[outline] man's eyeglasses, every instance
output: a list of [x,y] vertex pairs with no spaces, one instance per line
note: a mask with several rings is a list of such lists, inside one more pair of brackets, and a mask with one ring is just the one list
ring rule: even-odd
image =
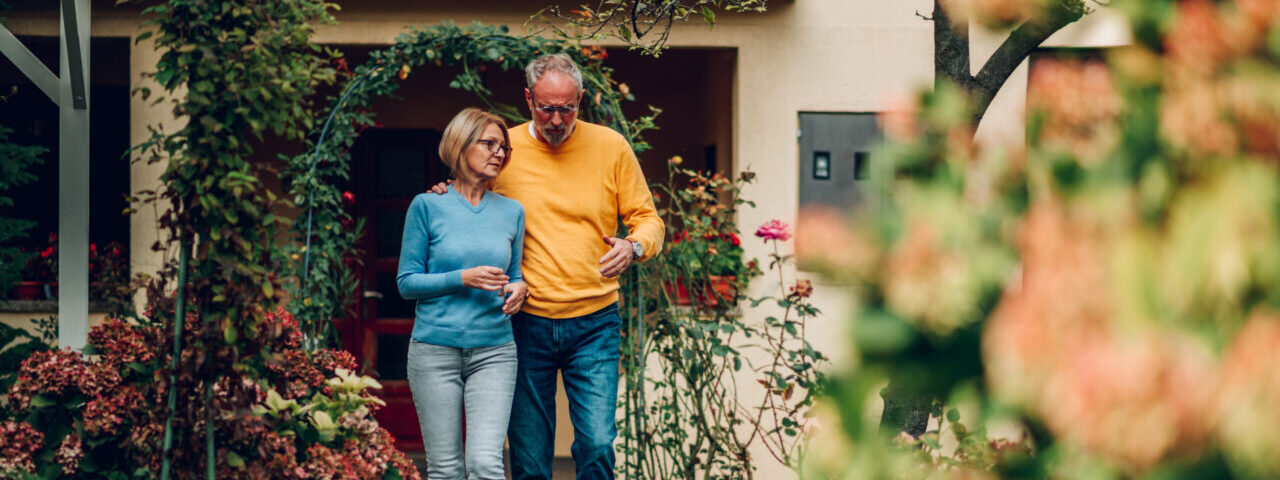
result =
[[559,113],[563,116],[567,116],[575,113],[579,109],[578,105],[538,105],[535,99],[534,104],[534,109],[539,112],[552,117],[555,113]]
[[552,116],[556,113],[559,113],[563,116],[567,116],[573,114],[578,110],[578,106],[574,105],[551,106],[549,105],[538,105],[534,108],[545,115]]
[[511,146],[502,144],[500,141],[488,139],[480,139],[475,142],[484,146],[492,154],[497,154],[500,152],[509,157],[514,149]]

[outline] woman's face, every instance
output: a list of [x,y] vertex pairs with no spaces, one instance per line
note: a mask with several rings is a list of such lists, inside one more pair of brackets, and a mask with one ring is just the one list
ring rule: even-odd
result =
[[496,178],[506,161],[509,147],[505,142],[505,138],[501,129],[498,125],[490,123],[485,128],[479,138],[465,150],[464,162],[471,175],[481,181],[487,181]]

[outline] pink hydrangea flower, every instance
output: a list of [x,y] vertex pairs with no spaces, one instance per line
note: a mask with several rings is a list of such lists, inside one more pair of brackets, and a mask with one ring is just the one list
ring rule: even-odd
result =
[[791,238],[792,234],[789,225],[780,221],[775,219],[765,223],[758,228],[754,235],[767,241],[772,240],[776,240],[785,241]]

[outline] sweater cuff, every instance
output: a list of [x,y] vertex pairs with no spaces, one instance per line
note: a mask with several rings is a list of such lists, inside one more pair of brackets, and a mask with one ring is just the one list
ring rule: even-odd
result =
[[444,282],[446,287],[450,290],[456,290],[460,289],[464,286],[461,275],[461,269],[445,273]]

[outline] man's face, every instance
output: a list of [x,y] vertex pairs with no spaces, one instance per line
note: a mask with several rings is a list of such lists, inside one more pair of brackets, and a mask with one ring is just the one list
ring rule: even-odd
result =
[[532,89],[525,89],[526,97],[531,112],[535,130],[543,141],[553,146],[557,146],[567,140],[572,132],[576,122],[577,109],[583,93],[577,87],[571,77],[560,72],[546,72],[537,82]]

